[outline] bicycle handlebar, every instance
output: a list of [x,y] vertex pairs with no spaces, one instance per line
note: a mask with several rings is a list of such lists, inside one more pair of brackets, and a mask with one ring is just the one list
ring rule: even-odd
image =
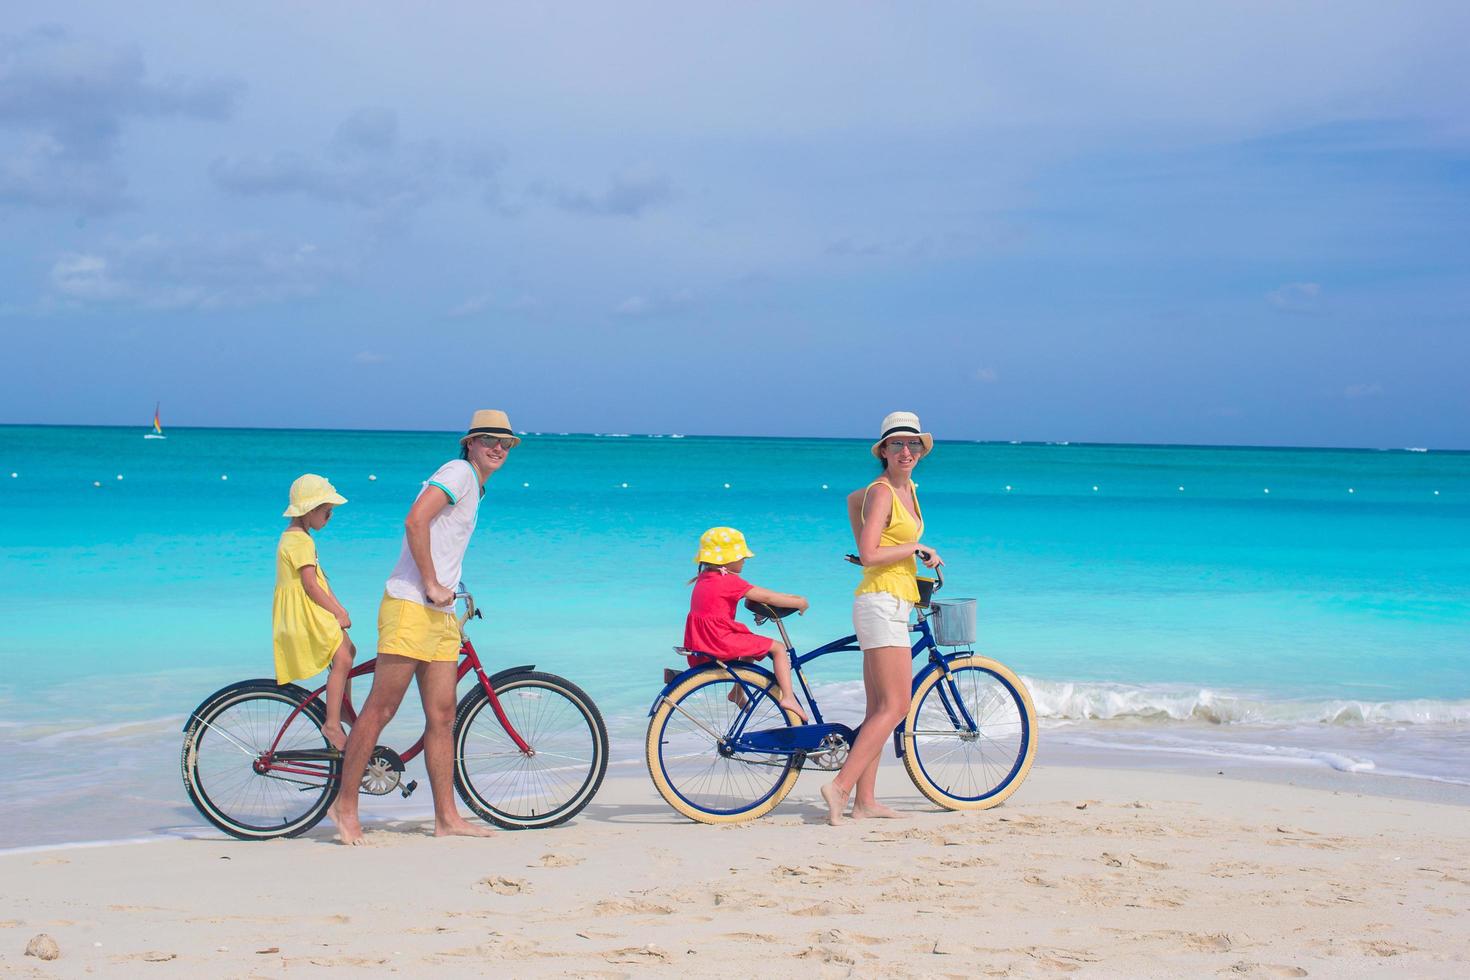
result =
[[466,606],[465,614],[461,617],[456,617],[461,628],[472,618],[482,618],[475,604],[471,593],[464,589],[462,583],[453,595],[454,600],[464,599]]

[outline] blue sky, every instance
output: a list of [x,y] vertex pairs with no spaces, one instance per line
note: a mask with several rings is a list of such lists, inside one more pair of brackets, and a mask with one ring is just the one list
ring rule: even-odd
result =
[[477,5],[249,4],[232,7],[144,2],[125,5],[9,2],[0,36],[0,322],[9,371],[0,391],[0,422],[142,424],[159,399],[171,424],[452,429],[476,407],[501,406],[525,429],[863,436],[893,407],[915,409],[941,438],[1470,448],[1470,128],[1469,7],[1459,3]]

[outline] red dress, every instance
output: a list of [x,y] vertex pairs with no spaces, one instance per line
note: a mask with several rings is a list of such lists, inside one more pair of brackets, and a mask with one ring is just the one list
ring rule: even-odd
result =
[[711,657],[718,660],[755,659],[770,652],[771,640],[752,633],[734,618],[737,602],[753,587],[736,574],[714,570],[707,570],[699,574],[693,588],[690,611],[686,620],[684,646],[689,653],[688,659],[691,667],[705,662]]

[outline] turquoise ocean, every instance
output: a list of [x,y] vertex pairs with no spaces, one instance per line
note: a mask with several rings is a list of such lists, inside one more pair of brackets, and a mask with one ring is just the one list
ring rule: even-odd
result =
[[[1025,676],[1043,721],[1040,761],[1080,758],[1118,766],[1261,766],[1470,786],[1470,453],[1409,450],[1324,450],[940,442],[916,473],[932,545],[946,557],[949,593],[979,599],[979,648]],[[0,848],[206,833],[177,776],[180,730],[189,711],[212,691],[236,679],[271,676],[270,610],[275,549],[290,481],[305,471],[326,475],[349,500],[317,538],[323,566],[352,616],[362,657],[373,648],[377,600],[400,547],[402,520],[422,481],[457,449],[454,433],[183,429],[146,441],[140,428],[0,427],[0,587],[11,613],[0,635],[0,741],[11,773],[0,803]],[[616,771],[639,774],[644,716],[680,641],[696,539],[711,524],[742,528],[756,554],[744,573],[755,584],[807,595],[812,612],[790,622],[799,649],[846,634],[857,571],[840,560],[852,547],[843,496],[876,475],[865,442],[850,440],[530,433],[488,485],[464,580],[487,614],[470,632],[489,666],[533,663],[577,681],[597,700],[609,722]],[[855,723],[862,703],[857,659],[833,655],[809,668],[827,714]],[[412,800],[374,799],[365,814],[385,819],[425,810],[427,788]],[[413,739],[418,706],[409,700],[385,741],[402,747]]]

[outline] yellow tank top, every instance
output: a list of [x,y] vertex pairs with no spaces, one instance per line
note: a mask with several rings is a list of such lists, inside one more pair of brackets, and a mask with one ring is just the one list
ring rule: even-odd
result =
[[[910,602],[917,603],[919,598],[914,561],[911,556],[890,564],[865,566],[856,594],[880,592],[888,593]],[[888,485],[892,496],[892,503],[888,522],[880,534],[880,546],[911,544],[920,540],[923,529],[922,515],[917,496],[917,484],[913,484],[913,496],[916,514],[911,514],[886,480],[880,479],[869,484],[864,493],[863,504],[865,509],[868,491],[880,483]]]

